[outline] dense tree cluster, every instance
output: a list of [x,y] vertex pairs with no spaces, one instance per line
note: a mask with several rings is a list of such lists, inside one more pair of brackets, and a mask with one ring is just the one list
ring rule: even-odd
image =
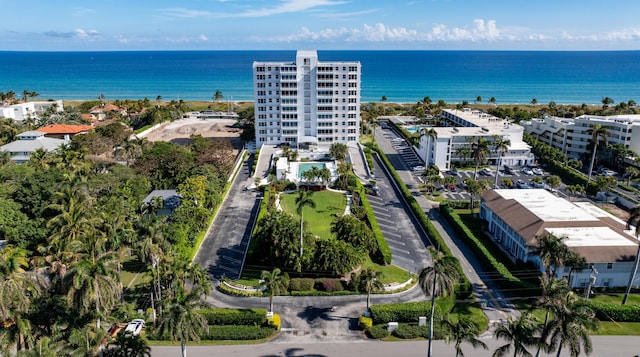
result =
[[[52,152],[36,151],[27,164],[19,165],[7,162],[0,166],[0,239],[8,241],[6,247],[0,253],[0,355],[11,356],[11,350],[52,350],[59,356],[96,356],[107,337],[105,326],[139,317],[137,310],[154,307],[158,314],[158,336],[182,342],[198,338],[199,320],[194,319],[193,310],[199,306],[200,297],[210,289],[210,280],[205,271],[196,265],[191,265],[189,257],[198,231],[205,227],[212,208],[220,202],[223,188],[233,163],[233,153],[229,143],[194,137],[191,145],[183,147],[163,142],[151,143],[138,139],[129,139],[130,129],[122,124],[115,123],[100,128],[87,135],[75,137],[72,143]],[[170,217],[156,216],[152,210],[141,210],[142,201],[152,189],[175,189],[183,196],[182,203]],[[143,338],[130,338],[115,340],[113,346],[103,351],[105,355],[119,355],[125,350],[148,355],[148,348]],[[133,265],[137,261],[150,279],[131,290],[122,284],[123,261]],[[154,328],[149,326],[148,336]]]

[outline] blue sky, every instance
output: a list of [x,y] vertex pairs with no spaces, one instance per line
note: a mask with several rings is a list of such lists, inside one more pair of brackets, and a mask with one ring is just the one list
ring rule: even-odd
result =
[[35,51],[74,50],[260,50],[278,49],[291,50],[304,48],[325,50],[356,49],[392,50],[401,49],[434,50],[446,49],[533,50],[640,50],[640,0],[595,1],[591,0],[424,0],[183,0],[179,1],[113,0],[36,0],[28,1],[0,0],[2,19],[0,23],[0,50],[31,50]]

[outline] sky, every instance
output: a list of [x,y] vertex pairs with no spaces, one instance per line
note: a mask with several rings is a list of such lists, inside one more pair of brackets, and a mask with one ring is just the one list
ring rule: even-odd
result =
[[28,1],[0,0],[0,51],[101,51],[124,50],[288,50],[303,49],[336,50],[640,50],[640,0],[486,0],[183,0],[179,1],[157,0],[34,0]]

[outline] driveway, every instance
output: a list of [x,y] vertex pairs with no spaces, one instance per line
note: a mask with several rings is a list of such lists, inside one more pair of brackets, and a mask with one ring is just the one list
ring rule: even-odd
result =
[[257,192],[245,189],[252,181],[249,170],[254,156],[250,156],[243,163],[235,179],[212,224],[209,228],[199,250],[193,261],[206,268],[209,273],[217,280],[226,277],[233,279],[239,278],[254,221],[258,211],[260,202]]

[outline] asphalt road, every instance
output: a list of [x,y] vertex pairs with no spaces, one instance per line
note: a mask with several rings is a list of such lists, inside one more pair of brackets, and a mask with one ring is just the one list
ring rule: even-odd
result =
[[[427,341],[380,342],[376,341],[362,340],[358,342],[351,341],[340,343],[331,342],[323,343],[280,343],[275,341],[256,345],[200,346],[189,346],[187,350],[189,357],[221,356],[274,357],[282,356],[291,357],[351,357],[355,356],[382,357],[394,356],[411,357],[426,357]],[[640,336],[592,336],[593,350],[591,356],[631,357],[640,354]],[[483,357],[489,357],[498,346],[505,344],[490,338],[481,340],[490,346],[488,350],[474,349],[469,344],[463,343],[462,349],[466,356]],[[438,339],[433,345],[433,355],[440,357],[455,357],[455,349],[453,345],[449,345]],[[152,348],[152,356],[157,357],[175,357],[180,355],[180,346],[159,346]],[[570,355],[565,348],[561,356],[565,357]],[[542,353],[541,356],[555,356],[555,353],[551,354]],[[535,355],[535,350],[531,351]]]
[[425,246],[430,245],[428,238],[414,219],[391,178],[382,167],[383,163],[376,158],[373,172],[376,179],[376,184],[379,189],[379,196],[368,195],[368,198],[374,212],[375,217],[392,252],[392,264],[416,274],[423,268],[430,264],[430,257]]
[[253,181],[250,177],[251,158],[244,161],[227,195],[205,237],[193,261],[206,269],[217,281],[224,276],[234,279],[239,277],[253,225],[253,218],[257,215],[260,201],[256,192],[243,189]]

